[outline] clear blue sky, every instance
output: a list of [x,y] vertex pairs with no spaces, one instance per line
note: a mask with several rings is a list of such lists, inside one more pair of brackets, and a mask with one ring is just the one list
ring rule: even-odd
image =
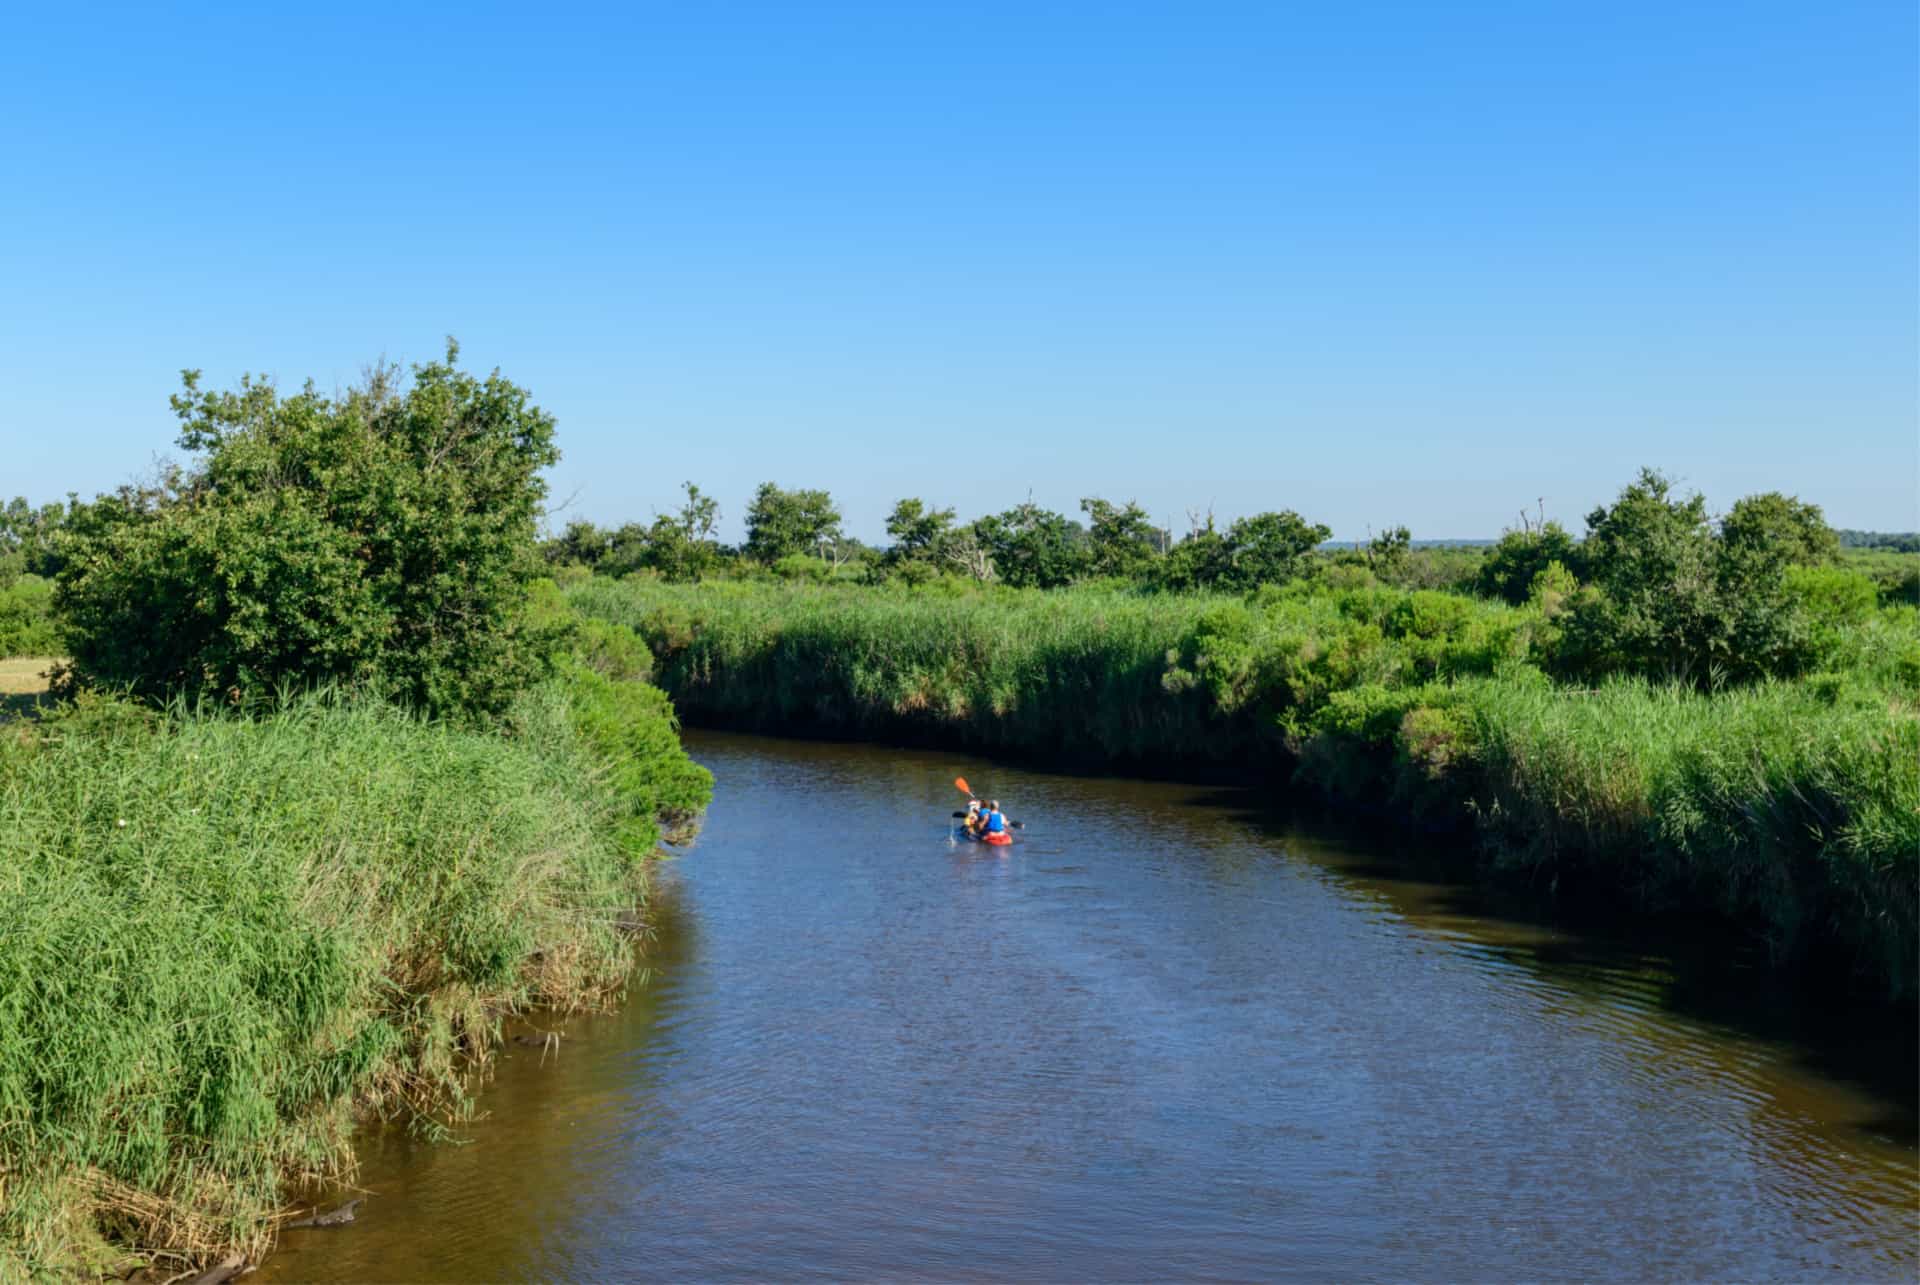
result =
[[1912,3],[1300,4],[1262,3],[309,6],[16,7],[0,47],[0,490],[44,499],[113,486],[172,449],[166,398],[185,365],[224,385],[246,370],[344,384],[375,355],[424,361],[455,333],[470,365],[502,368],[560,417],[566,516],[644,520],[691,477],[722,499],[730,535],[757,481],[831,488],[856,534],[874,539],[893,498],[919,493],[974,514],[1033,497],[1070,513],[1085,494],[1137,499],[1164,521],[1210,503],[1221,516],[1291,506],[1349,536],[1402,521],[1419,537],[1491,535],[1535,497],[1573,524],[1647,462],[1679,475],[1722,508],[1744,493],[1782,487],[1823,505],[1836,525],[1920,527],[1916,21]]

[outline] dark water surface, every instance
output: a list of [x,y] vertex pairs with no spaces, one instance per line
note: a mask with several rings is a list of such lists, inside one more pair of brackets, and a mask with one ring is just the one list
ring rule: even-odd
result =
[[[1498,913],[1467,890],[1411,878],[1394,851],[1290,831],[1217,789],[1037,774],[939,754],[689,733],[689,746],[719,781],[703,837],[665,873],[652,973],[617,1013],[565,1020],[557,1054],[512,1046],[458,1146],[378,1133],[363,1146],[366,1202],[352,1227],[291,1233],[255,1280],[972,1279],[1912,1279],[1919,1264],[1912,1025],[1809,1010],[1772,986],[1676,963],[1670,951],[1583,938]],[[1010,851],[949,843],[945,829],[961,772],[1031,825]]]

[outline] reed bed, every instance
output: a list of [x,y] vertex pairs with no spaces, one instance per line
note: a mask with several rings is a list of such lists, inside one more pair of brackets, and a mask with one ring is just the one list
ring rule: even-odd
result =
[[[347,1173],[351,1126],[366,1111],[438,1128],[464,1111],[466,1075],[492,1044],[501,1014],[531,1005],[590,1005],[622,986],[634,960],[633,918],[659,813],[677,816],[704,799],[707,775],[680,755],[664,700],[646,711],[657,727],[596,745],[576,727],[583,713],[614,698],[556,681],[522,697],[503,730],[436,725],[385,706],[311,697],[252,719],[88,700],[42,719],[0,726],[0,900],[0,1279],[121,1271],[130,1260],[190,1263],[236,1247],[258,1253],[289,1183]],[[635,758],[669,746],[675,763],[654,767],[652,787],[636,788]]]
[[942,593],[738,583],[686,586],[634,579],[576,584],[567,597],[582,614],[634,627],[654,651],[657,678],[688,719],[762,730],[940,743],[1121,767],[1238,771],[1282,789],[1310,788],[1356,807],[1470,832],[1489,872],[1519,874],[1541,888],[1580,887],[1643,909],[1723,917],[1763,935],[1780,961],[1843,958],[1895,997],[1913,993],[1920,929],[1920,721],[1914,702],[1915,611],[1890,608],[1840,640],[1844,667],[1802,679],[1708,693],[1631,678],[1584,689],[1553,683],[1541,667],[1554,622],[1541,612],[1442,593],[1296,586],[1243,599],[1102,591]]

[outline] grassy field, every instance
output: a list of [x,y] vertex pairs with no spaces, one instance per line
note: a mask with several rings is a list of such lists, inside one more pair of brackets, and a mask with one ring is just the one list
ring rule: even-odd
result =
[[57,661],[46,657],[0,657],[0,717],[30,712],[45,703],[48,685],[45,671]]
[[46,686],[45,670],[56,662],[54,658],[40,657],[0,657],[0,695],[33,695],[45,692]]
[[1711,694],[1629,678],[1578,688],[1553,684],[1536,662],[1554,624],[1541,612],[1445,594],[1382,589],[1265,591],[1246,600],[1086,591],[949,594],[728,583],[689,587],[632,579],[577,584],[568,597],[580,612],[635,627],[655,652],[660,680],[687,719],[764,730],[934,742],[1037,755],[1075,764],[1232,771],[1474,836],[1489,868],[1518,874],[1536,885],[1615,898],[1646,910],[1721,916],[1765,937],[1780,960],[1843,960],[1894,996],[1912,992],[1920,927],[1920,740],[1913,608],[1885,608],[1833,646],[1844,666],[1792,682],[1772,682]]

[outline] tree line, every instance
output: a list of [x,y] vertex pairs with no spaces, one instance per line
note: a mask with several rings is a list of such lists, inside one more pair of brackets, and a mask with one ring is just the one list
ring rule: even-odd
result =
[[916,495],[892,506],[882,547],[851,539],[829,491],[761,484],[746,506],[744,543],[722,544],[718,500],[689,481],[674,512],[608,529],[580,520],[539,541],[544,470],[556,459],[553,421],[515,384],[458,370],[451,347],[446,359],[403,372],[386,367],[338,398],[245,380],[234,391],[207,393],[192,373],[172,402],[189,462],[91,500],[0,507],[0,625],[24,638],[52,617],[80,675],[144,691],[250,692],[282,682],[370,682],[430,711],[499,710],[540,654],[523,609],[525,585],[537,574],[654,575],[676,583],[736,575],[952,589],[973,585],[1046,590],[1093,584],[1154,593],[1390,588],[1463,592],[1537,610],[1570,674],[1634,672],[1704,684],[1805,671],[1820,652],[1820,633],[1886,605],[1920,601],[1920,563],[1886,536],[1848,554],[1818,507],[1777,491],[1743,498],[1722,515],[1647,468],[1573,533],[1555,521],[1525,516],[1489,547],[1417,547],[1402,524],[1351,548],[1326,549],[1330,528],[1285,508],[1220,523],[1198,512],[1177,540],[1136,503],[1086,496],[1074,518],[1028,501],[969,521]]
[[912,586],[950,580],[1049,590],[1098,582],[1150,592],[1233,592],[1300,583],[1335,589],[1372,585],[1458,591],[1538,610],[1565,673],[1579,678],[1631,671],[1704,685],[1803,672],[1821,655],[1821,632],[1890,604],[1920,600],[1920,575],[1904,562],[1880,578],[1842,566],[1842,540],[1817,506],[1777,491],[1745,497],[1716,517],[1698,492],[1684,493],[1665,475],[1649,467],[1588,516],[1580,536],[1553,520],[1525,515],[1488,547],[1418,548],[1406,526],[1393,526],[1350,549],[1325,549],[1330,529],[1287,509],[1253,514],[1223,526],[1198,514],[1177,541],[1136,503],[1086,497],[1077,520],[1029,501],[967,522],[918,496],[898,500],[887,521],[888,545],[873,548],[847,537],[830,493],[762,484],[747,505],[744,544],[725,547],[713,536],[719,515],[712,499],[688,482],[680,512],[611,530],[577,521],[543,547],[549,563],[616,576],[648,572],[672,581],[736,574]]
[[[744,543],[725,547],[714,537],[719,515],[714,499],[688,481],[680,509],[643,523],[606,528],[575,520],[543,546],[552,565],[580,565],[614,577],[648,570],[673,581],[763,569],[792,579],[849,576],[871,582],[896,580],[915,585],[943,576],[1020,588],[1053,589],[1100,578],[1133,581],[1166,590],[1242,590],[1296,578],[1315,549],[1330,537],[1330,529],[1289,510],[1256,514],[1219,529],[1209,514],[1177,541],[1138,505],[1089,496],[1079,505],[1084,522],[1028,501],[968,522],[918,496],[898,500],[886,521],[888,544],[874,548],[846,534],[840,510],[828,491],[761,484],[747,506]],[[1369,549],[1403,551],[1408,541],[1403,527]]]

